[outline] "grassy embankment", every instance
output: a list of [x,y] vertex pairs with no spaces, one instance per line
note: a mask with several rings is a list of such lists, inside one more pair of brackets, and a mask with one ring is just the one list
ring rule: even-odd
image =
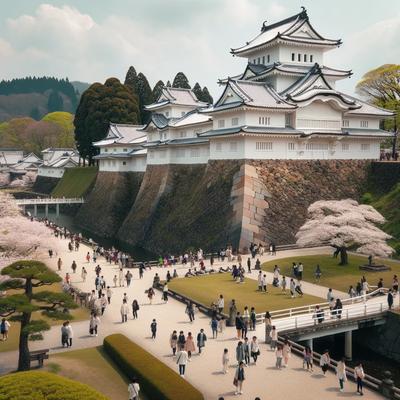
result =
[[374,263],[382,263],[391,267],[392,271],[376,272],[369,272],[360,270],[359,266],[368,263],[367,257],[357,255],[349,254],[349,264],[345,266],[338,265],[340,259],[335,259],[331,256],[327,255],[320,255],[293,257],[274,260],[267,262],[262,265],[262,269],[272,273],[275,264],[279,265],[282,274],[288,276],[292,276],[292,262],[302,262],[304,266],[303,280],[314,283],[315,277],[314,272],[318,263],[322,271],[322,276],[319,284],[323,286],[329,287],[346,292],[351,284],[355,287],[355,285],[364,274],[370,285],[377,285],[380,278],[383,278],[385,287],[390,287],[392,283],[392,278],[394,274],[400,275],[400,263],[393,261],[374,259]]
[[212,275],[202,276],[187,278],[174,279],[168,285],[170,289],[175,291],[207,306],[218,299],[219,295],[223,294],[225,301],[225,313],[228,313],[229,303],[231,299],[235,299],[238,309],[242,311],[245,306],[255,307],[257,313],[283,309],[322,302],[320,298],[306,294],[302,297],[297,297],[292,299],[288,293],[282,293],[281,289],[268,285],[268,293],[261,293],[257,291],[257,281],[253,279],[245,279],[245,282],[241,284],[234,282],[230,274],[214,274]]
[[51,194],[54,197],[83,197],[87,192],[93,184],[97,174],[97,167],[78,167],[74,168],[70,168],[66,170],[63,176],[54,189]]

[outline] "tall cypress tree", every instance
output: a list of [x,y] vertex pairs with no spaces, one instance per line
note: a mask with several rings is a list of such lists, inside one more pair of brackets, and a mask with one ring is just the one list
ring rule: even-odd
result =
[[172,87],[176,88],[180,88],[191,89],[191,87],[187,78],[183,72],[178,72],[175,77],[172,84]]
[[144,106],[152,103],[153,101],[152,91],[147,79],[143,73],[139,73],[137,77],[137,93],[139,100],[140,110],[141,122],[146,123],[150,117],[150,113],[144,109]]
[[160,96],[162,92],[162,88],[165,86],[162,80],[159,80],[154,87],[152,91],[152,96],[153,102],[156,102]]
[[211,104],[213,103],[213,99],[209,92],[207,87],[205,86],[204,85],[202,92],[202,98],[201,100],[207,103]]
[[172,87],[170,80],[168,80],[166,84],[166,87]]
[[203,96],[203,92],[201,88],[201,87],[197,81],[192,90],[195,95],[196,96],[198,100],[202,101]]
[[137,94],[137,74],[135,68],[132,66],[130,66],[127,72],[124,83],[127,86],[133,91],[133,93]]
[[47,104],[49,113],[50,112],[59,111],[63,111],[63,100],[61,96],[58,91],[52,90],[49,96],[48,100],[48,104]]

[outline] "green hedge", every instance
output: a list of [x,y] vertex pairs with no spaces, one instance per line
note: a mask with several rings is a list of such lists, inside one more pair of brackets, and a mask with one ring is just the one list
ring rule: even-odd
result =
[[109,400],[108,398],[87,385],[46,372],[29,371],[6,375],[0,378],[0,400]]
[[131,380],[134,377],[138,378],[139,383],[143,390],[151,399],[164,400],[204,400],[203,395],[195,388],[185,380],[181,378],[178,374],[156,358],[122,334],[113,334],[105,338],[103,343],[105,351],[112,359]]

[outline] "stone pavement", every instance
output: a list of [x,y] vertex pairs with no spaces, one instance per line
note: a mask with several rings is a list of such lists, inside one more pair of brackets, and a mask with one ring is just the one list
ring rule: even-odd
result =
[[[171,298],[166,305],[161,299],[161,293],[157,290],[153,305],[149,305],[145,290],[152,286],[153,276],[157,271],[163,280],[168,269],[172,272],[173,268],[154,268],[145,272],[143,280],[138,278],[138,270],[131,270],[134,276],[130,288],[122,287],[112,288],[113,294],[110,304],[101,320],[98,337],[89,337],[87,321],[72,323],[74,331],[73,349],[92,347],[102,343],[102,338],[111,333],[123,333],[173,369],[178,370],[169,345],[169,338],[172,330],[191,332],[195,338],[200,329],[204,328],[208,338],[204,352],[200,355],[194,354],[191,362],[187,365],[186,379],[201,391],[207,400],[214,400],[223,395],[226,399],[234,397],[233,377],[235,369],[235,350],[237,342],[234,329],[229,327],[216,339],[212,339],[209,317],[197,312],[195,321],[190,323],[185,313],[185,305]],[[314,373],[310,373],[302,369],[302,358],[292,355],[288,367],[281,370],[275,369],[275,354],[263,343],[264,335],[264,325],[258,325],[256,335],[260,339],[261,353],[257,366],[251,365],[246,369],[246,380],[244,384],[244,394],[239,398],[252,400],[258,395],[262,400],[285,398],[322,399],[355,396],[356,386],[351,382],[347,382],[344,393],[339,392],[337,379],[333,373],[329,373],[324,377],[321,372],[319,366],[315,366]],[[89,248],[82,244],[78,252],[68,252],[66,239],[58,239],[57,255],[43,261],[55,270],[58,256],[63,260],[62,277],[67,272],[71,273],[70,265],[74,259],[78,265],[77,274],[71,274],[73,284],[86,291],[93,290],[95,275],[94,268],[96,264],[85,262],[85,256]],[[53,327],[50,331],[45,333],[45,341],[31,343],[31,349],[50,348],[52,353],[67,350],[60,348],[60,327]],[[127,323],[121,323],[120,308],[124,292],[129,296],[129,304],[136,298],[140,303],[139,318],[133,321],[131,314]],[[261,262],[296,255],[316,254],[329,251],[326,249],[316,248],[282,251],[274,257],[263,255]],[[102,268],[101,275],[104,275],[106,282],[111,286],[113,276],[118,273],[118,266],[108,265],[102,257],[97,260]],[[1,353],[2,365],[16,368],[17,352]],[[305,292],[325,298],[326,288],[304,283],[303,288]],[[230,351],[230,366],[227,376],[221,373],[221,360],[224,347]],[[154,317],[158,324],[157,339],[151,340],[150,324]],[[86,267],[88,274],[86,282],[81,282],[80,271],[82,266]],[[383,398],[376,393],[366,390],[366,398],[377,399]],[[176,266],[179,276],[184,276],[187,268]],[[215,262],[217,267],[228,264]]]

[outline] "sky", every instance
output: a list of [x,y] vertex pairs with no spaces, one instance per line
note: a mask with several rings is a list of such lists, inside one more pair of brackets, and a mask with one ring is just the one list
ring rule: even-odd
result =
[[340,48],[327,52],[324,65],[353,70],[353,76],[338,83],[338,89],[353,94],[355,85],[365,72],[383,64],[400,62],[400,0],[334,0],[156,0],[66,0],[60,1],[18,0],[1,0],[0,27],[0,80],[28,76],[53,76],[88,82],[103,81],[111,76],[123,80],[130,65],[146,75],[152,86],[161,78],[164,82],[172,79],[178,71],[183,71],[193,86],[196,81],[208,87],[215,99],[223,90],[217,85],[217,79],[242,73],[246,64],[246,59],[234,57],[229,53],[230,48],[240,47],[259,33],[263,20],[271,23],[298,13],[301,6],[306,6],[313,27],[323,36],[333,39],[342,38],[343,44]]

